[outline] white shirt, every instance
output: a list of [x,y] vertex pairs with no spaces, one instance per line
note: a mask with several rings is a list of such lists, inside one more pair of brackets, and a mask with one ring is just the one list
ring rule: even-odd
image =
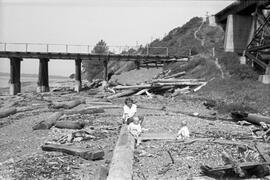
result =
[[183,138],[189,138],[190,136],[190,134],[187,126],[183,126],[179,131],[178,134],[178,138],[182,139]]
[[133,103],[130,109],[127,105],[124,105],[123,110],[124,110],[123,117],[126,121],[127,119],[134,116],[137,111],[137,106],[134,104]]
[[132,123],[129,124],[128,127],[129,132],[134,136],[137,137],[141,134],[142,130],[141,126],[142,125],[138,124],[137,125],[132,122]]

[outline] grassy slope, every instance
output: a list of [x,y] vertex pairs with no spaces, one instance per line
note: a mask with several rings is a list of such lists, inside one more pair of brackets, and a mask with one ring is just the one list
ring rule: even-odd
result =
[[[173,55],[184,55],[187,49],[192,49],[192,54],[196,54],[187,65],[183,65],[180,63],[169,64],[165,69],[171,69],[173,74],[174,73],[182,71],[187,71],[186,78],[204,78],[208,80],[214,77],[216,78],[195,94],[204,99],[217,100],[217,110],[221,113],[227,113],[234,110],[245,110],[249,112],[258,112],[270,115],[270,85],[263,84],[257,81],[258,74],[252,70],[250,66],[246,65],[240,65],[237,54],[224,52],[223,45],[224,31],[219,27],[211,27],[205,22],[196,36],[205,42],[202,47],[201,42],[194,38],[194,33],[199,27],[201,25],[202,19],[198,18],[193,18],[182,27],[177,28],[173,30],[161,41],[157,40],[152,43],[154,45],[167,45],[173,50],[178,48],[177,52],[172,51]],[[217,57],[224,73],[225,77],[223,80],[221,77],[221,73],[214,62]],[[213,48],[215,48],[215,57],[212,56]]]

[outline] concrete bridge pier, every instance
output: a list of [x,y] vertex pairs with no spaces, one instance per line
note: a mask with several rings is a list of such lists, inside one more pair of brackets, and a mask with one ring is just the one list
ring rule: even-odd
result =
[[74,88],[76,92],[79,92],[81,89],[81,83],[82,85],[81,78],[81,64],[82,60],[80,59],[76,59],[75,62],[75,86]]
[[21,92],[21,88],[20,75],[20,68],[22,59],[20,58],[10,58],[10,95],[16,95],[16,94]]
[[39,67],[38,82],[37,92],[48,92],[49,90],[49,84],[48,67],[48,63],[49,59],[47,58],[41,58],[39,63]]

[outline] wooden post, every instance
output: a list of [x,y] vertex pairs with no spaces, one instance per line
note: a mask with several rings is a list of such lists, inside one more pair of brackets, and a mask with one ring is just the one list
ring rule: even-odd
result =
[[81,90],[81,59],[76,59],[75,62],[75,91],[78,92]]
[[106,57],[104,61],[103,60],[104,70],[104,80],[107,81],[108,81],[108,68],[107,64],[108,66],[109,55],[107,60]]
[[16,95],[16,94],[21,92],[21,88],[20,75],[20,68],[22,59],[20,58],[10,58],[10,95]]
[[38,83],[37,92],[48,92],[49,90],[49,84],[48,67],[48,63],[49,59],[47,58],[42,58],[41,60],[40,58],[39,68]]

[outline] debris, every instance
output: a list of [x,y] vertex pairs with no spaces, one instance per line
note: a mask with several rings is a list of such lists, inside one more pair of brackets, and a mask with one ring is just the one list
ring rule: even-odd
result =
[[[258,177],[263,177],[267,175],[269,175],[270,170],[269,166],[270,162],[257,163],[251,162],[245,162],[243,163],[238,163],[237,166],[242,169],[246,171],[245,177],[251,177],[254,175]],[[235,166],[231,164],[227,164],[227,165],[215,167],[211,168],[213,167],[205,166],[206,165],[201,166],[202,174],[212,177],[215,177],[220,178],[225,176],[226,178],[238,176],[234,173],[232,173],[235,167]]]
[[46,151],[54,151],[61,152],[72,155],[81,157],[82,158],[88,160],[98,160],[103,158],[104,156],[104,151],[100,150],[92,151],[94,150],[86,149],[87,148],[74,147],[65,145],[53,144],[46,144],[40,147],[43,149],[41,150]]
[[173,165],[175,162],[170,151],[168,149],[167,151],[168,153],[172,162]]
[[77,141],[78,141],[77,138],[80,138],[80,141],[85,140],[93,139],[97,138],[89,133],[89,132],[81,130],[82,131],[77,131],[72,133],[71,137],[70,142]]
[[49,118],[45,121],[42,121],[38,123],[32,127],[33,130],[48,129],[50,129],[63,114],[63,112],[56,112],[54,113],[48,117]]
[[236,174],[237,175],[240,177],[244,177],[246,174],[241,168],[235,160],[233,160],[233,159],[227,152],[223,151],[222,154],[222,158],[226,166],[226,164],[229,164],[233,165],[233,168],[234,166],[233,170]]
[[13,107],[9,107],[11,108],[4,108],[0,109],[0,118],[6,117],[13,114],[17,113],[17,109]]
[[260,122],[264,122],[265,123],[270,124],[270,117],[264,116],[257,114],[248,113],[244,112],[240,112],[236,111],[237,112],[231,112],[231,115],[233,119],[238,120],[245,120],[252,123],[259,125],[260,125]]

